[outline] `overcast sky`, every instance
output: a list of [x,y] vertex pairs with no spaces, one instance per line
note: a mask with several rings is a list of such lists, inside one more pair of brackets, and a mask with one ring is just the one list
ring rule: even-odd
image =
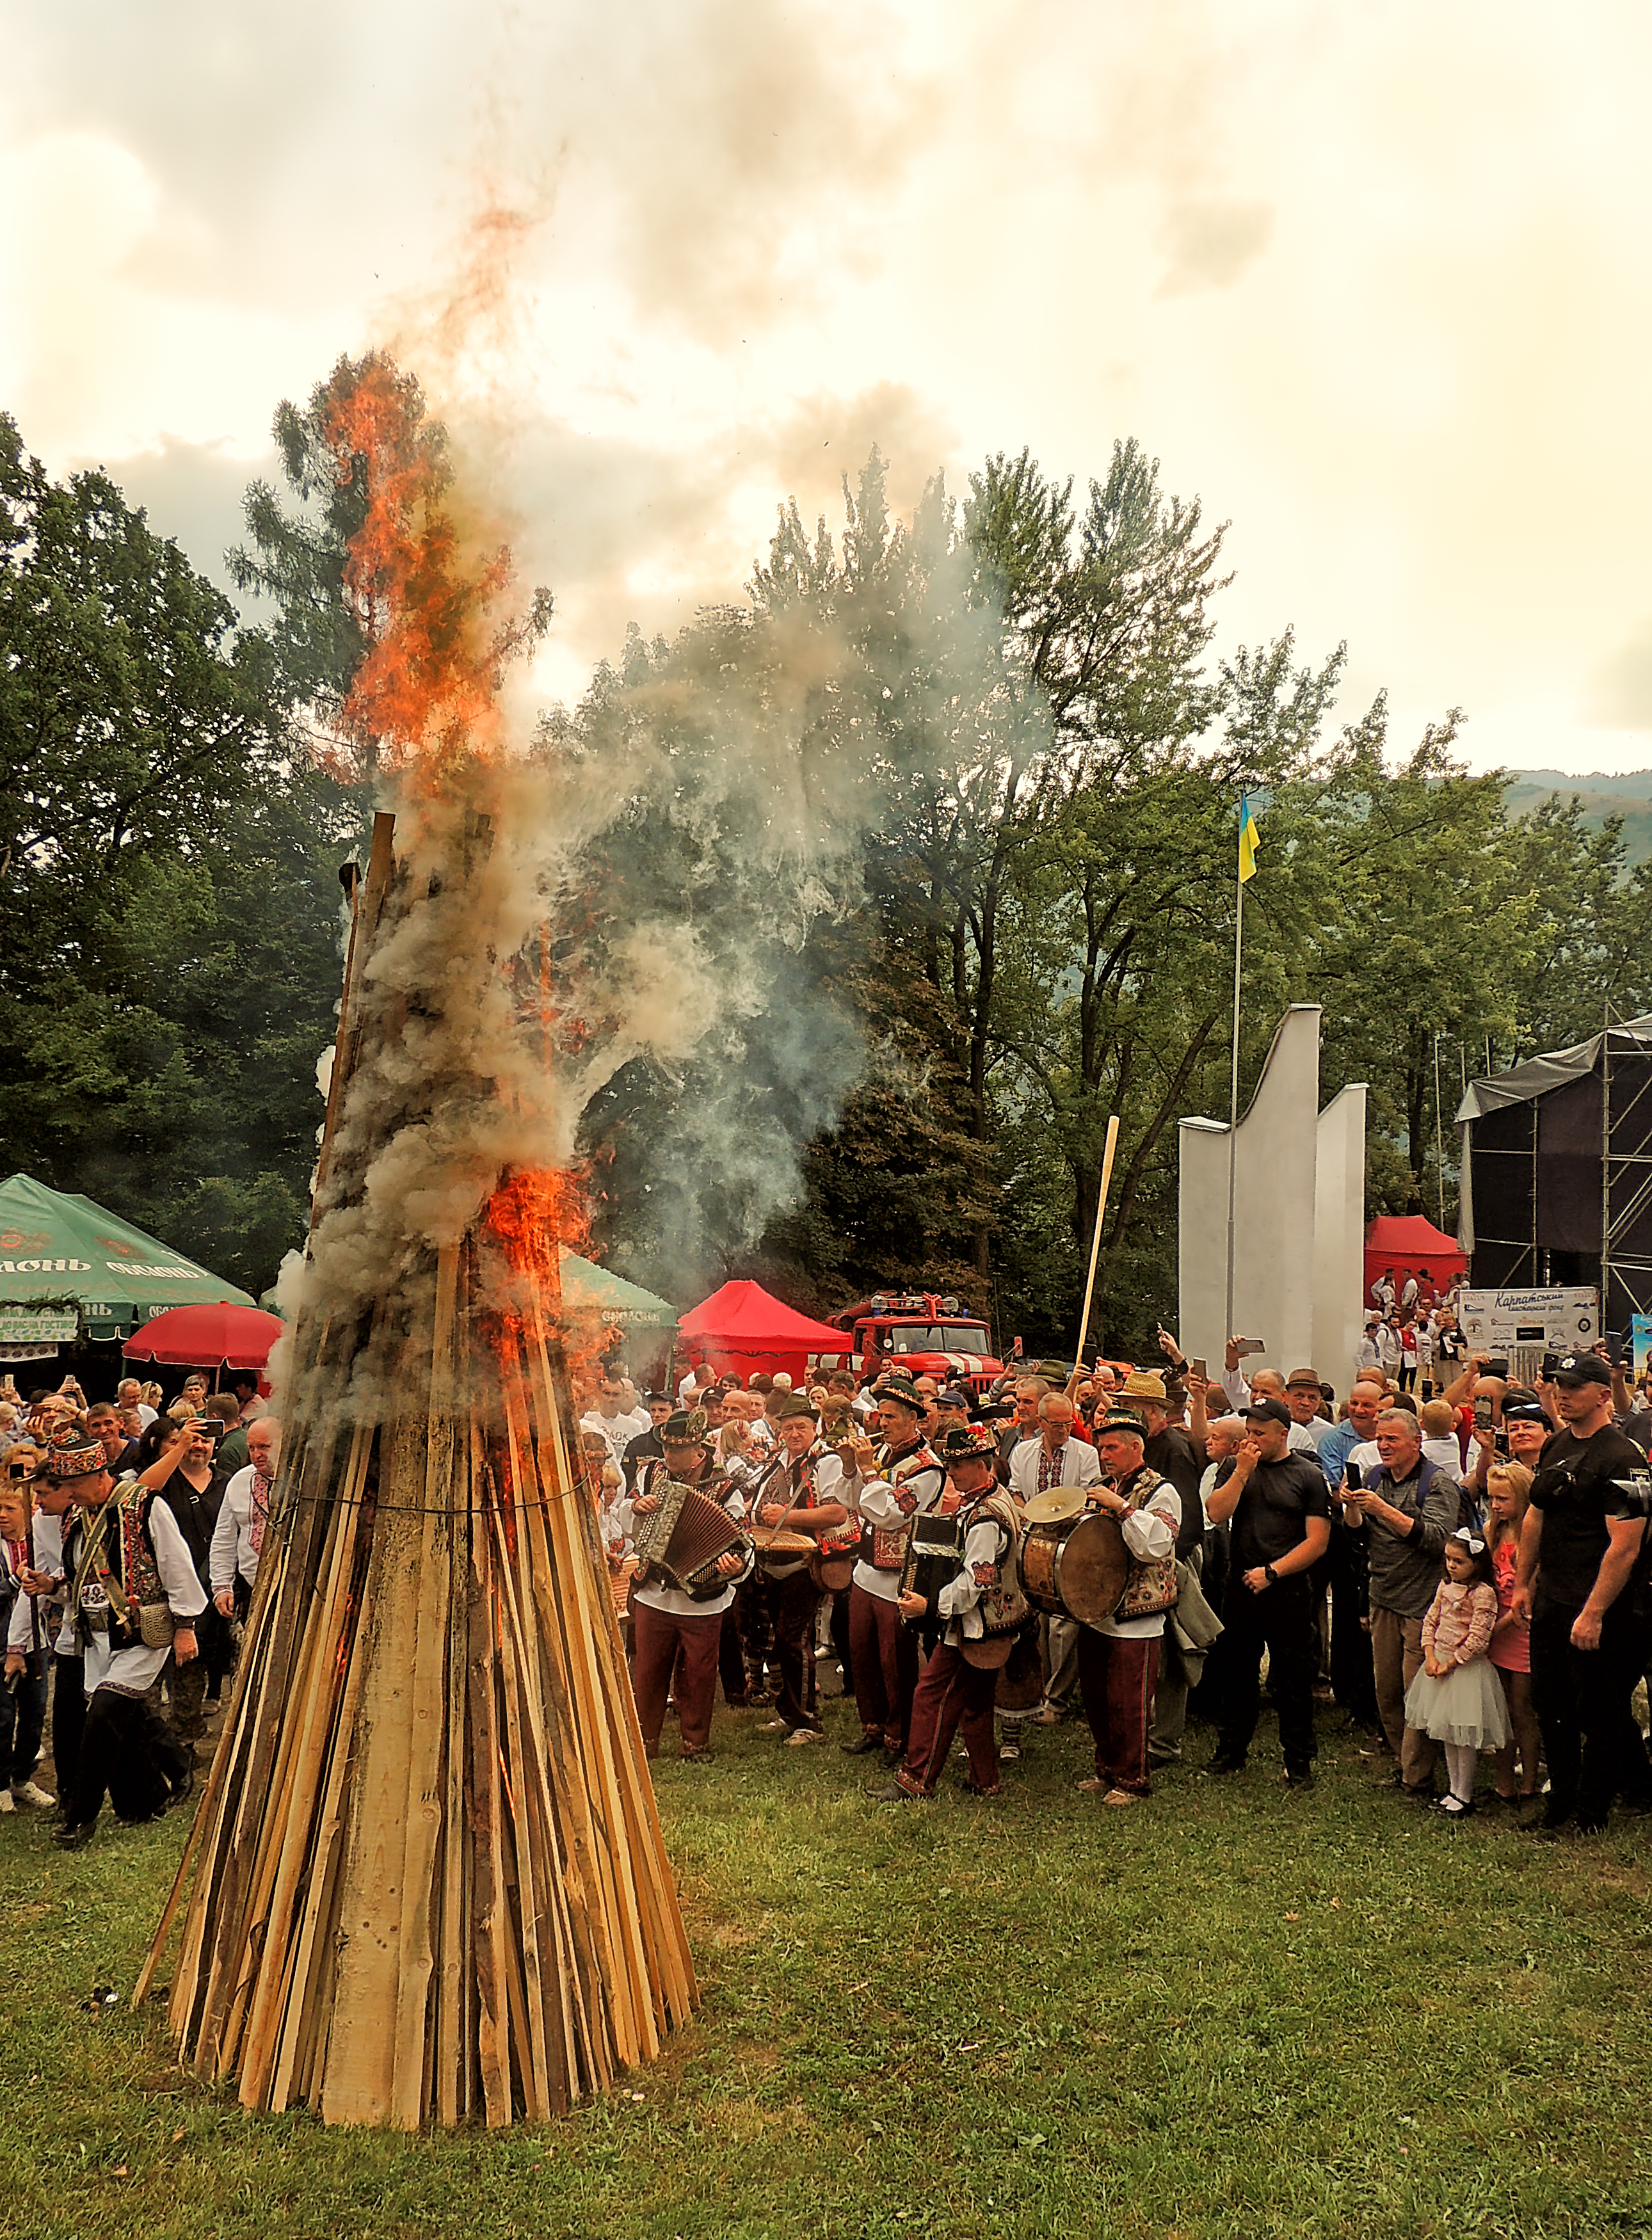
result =
[[[1252,642],[1294,624],[1305,657],[1349,642],[1347,715],[1386,684],[1400,744],[1457,703],[1469,763],[1611,771],[1652,766],[1652,582],[1644,556],[1652,469],[1646,372],[1652,338],[1652,10],[1622,4],[1303,0],[626,0],[623,5],[390,0],[13,0],[0,121],[0,399],[51,468],[102,462],[203,564],[216,567],[281,397],[303,397],[341,352],[396,338],[453,406],[516,507],[525,570],[556,590],[560,617],[540,686],[569,695],[630,620],[669,627],[703,598],[736,596],[786,493],[837,520],[836,477],[880,441],[903,502],[940,465],[956,488],[987,451],[1028,447],[1053,472],[1102,474],[1114,438],[1132,434],[1161,459],[1163,483],[1230,525],[1224,637]],[[455,294],[481,310],[456,359],[443,347]],[[510,212],[478,263],[477,212]]]

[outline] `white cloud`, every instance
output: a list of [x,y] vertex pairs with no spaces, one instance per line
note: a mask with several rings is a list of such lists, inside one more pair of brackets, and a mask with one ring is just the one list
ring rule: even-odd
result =
[[183,0],[133,12],[67,0],[14,35],[0,139],[3,398],[50,460],[131,458],[159,523],[216,537],[224,464],[263,453],[271,410],[373,334],[431,334],[466,217],[490,190],[528,218],[511,240],[510,317],[482,351],[435,367],[512,478],[528,571],[558,590],[557,682],[613,646],[628,614],[654,628],[736,586],[791,490],[812,513],[874,433],[892,451],[903,497],[943,463],[956,484],[987,450],[1029,445],[1052,471],[1101,472],[1115,436],[1134,432],[1162,457],[1165,482],[1233,523],[1227,631],[1251,640],[1295,622],[1305,655],[1351,642],[1351,693],[1387,683],[1407,723],[1463,703],[1469,757],[1598,766],[1609,753],[1652,761],[1652,706],[1635,683],[1647,606],[1637,526],[1652,498],[1652,445],[1639,390],[1652,339],[1652,196],[1639,154],[1652,24],[1629,0],[1588,0],[1569,10],[1300,0],[1169,0],[1152,9],[1009,0],[636,0],[624,11],[309,0],[238,13]]

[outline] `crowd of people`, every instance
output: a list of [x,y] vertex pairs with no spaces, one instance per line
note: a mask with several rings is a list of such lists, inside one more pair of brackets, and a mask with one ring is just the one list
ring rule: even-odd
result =
[[[1633,1703],[1652,1651],[1652,1553],[1646,1532],[1652,1402],[1602,1350],[1565,1355],[1525,1387],[1482,1355],[1430,1350],[1415,1380],[1363,1359],[1342,1397],[1311,1367],[1259,1368],[1236,1337],[1214,1377],[1162,1331],[1159,1367],[1042,1365],[974,1388],[889,1369],[803,1380],[692,1369],[676,1390],[641,1393],[616,1369],[583,1393],[578,1450],[627,1637],[644,1747],[655,1757],[673,1716],[683,1760],[709,1759],[716,1696],[789,1749],[823,1744],[822,1674],[839,1680],[856,1721],[839,1747],[875,1770],[869,1794],[890,1804],[933,1799],[961,1734],[969,1793],[996,1797],[1040,1729],[1082,1723],[1089,1738],[1079,1787],[1115,1808],[1147,1801],[1156,1770],[1189,1754],[1190,1720],[1211,1735],[1197,1770],[1233,1777],[1252,1763],[1266,1683],[1287,1790],[1313,1785],[1320,1729],[1334,1704],[1383,1785],[1449,1820],[1497,1808],[1546,1835],[1652,1809],[1652,1765]],[[280,1427],[249,1374],[219,1394],[193,1377],[174,1403],[135,1381],[92,1404],[74,1381],[27,1397],[0,1387],[0,1620],[6,1636],[0,1716],[0,1812],[57,1810],[59,1844],[89,1842],[106,1800],[123,1821],[150,1819],[186,1801],[235,1657],[279,1477]],[[56,1795],[39,1782],[49,1705]],[[1449,1302],[1428,1302],[1436,1332],[1455,1326]]]
[[[75,1378],[24,1398],[10,1381],[0,1390],[0,1611],[5,1644],[0,1703],[0,1813],[57,1810],[56,1843],[76,1849],[91,1840],[105,1799],[123,1822],[152,1820],[190,1797],[214,1704],[221,1703],[256,1571],[279,1457],[280,1428],[249,1374],[216,1394],[197,1375],[168,1407],[158,1385],[124,1381],[112,1400],[90,1403]],[[35,1779],[45,1747],[49,1702],[55,1794]]]
[[[1116,1807],[1148,1799],[1155,1770],[1183,1757],[1190,1715],[1214,1731],[1201,1771],[1234,1777],[1250,1764],[1267,1676],[1286,1788],[1311,1787],[1326,1704],[1345,1718],[1382,1785],[1452,1820],[1494,1808],[1545,1835],[1652,1807],[1652,1765],[1632,1701],[1652,1655],[1652,1551],[1646,1531],[1652,1403],[1600,1349],[1562,1357],[1530,1387],[1515,1383],[1485,1355],[1431,1350],[1416,1379],[1362,1362],[1342,1397],[1313,1369],[1248,1368],[1244,1340],[1229,1340],[1220,1376],[1208,1376],[1162,1333],[1162,1369],[1024,1372],[983,1392],[892,1371],[863,1380],[843,1370],[800,1391],[789,1378],[695,1372],[676,1392],[637,1393],[620,1374],[604,1377],[580,1423],[610,1566],[632,1625],[638,1708],[650,1754],[675,1709],[681,1757],[708,1757],[716,1692],[790,1748],[822,1742],[817,1669],[836,1666],[859,1719],[843,1750],[885,1760],[871,1794],[891,1802],[932,1798],[961,1728],[971,1793],[995,1796],[1037,1727],[1083,1720],[1091,1750],[1080,1785]],[[654,1518],[687,1485],[723,1512],[728,1531],[704,1577],[678,1577]],[[1051,1583],[1051,1552],[1079,1563],[1076,1526],[1099,1513],[1116,1523],[1121,1570],[1104,1607]],[[953,1563],[930,1577],[911,1561],[934,1517],[956,1517]],[[1449,1302],[1426,1305],[1436,1330],[1456,1327]]]

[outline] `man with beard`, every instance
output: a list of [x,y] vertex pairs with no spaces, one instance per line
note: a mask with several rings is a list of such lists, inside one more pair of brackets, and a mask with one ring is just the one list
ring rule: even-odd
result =
[[1596,1353],[1563,1356],[1552,1378],[1562,1426],[1543,1448],[1522,1530],[1515,1609],[1529,1612],[1532,1687],[1549,1776],[1549,1798],[1537,1827],[1551,1834],[1571,1822],[1585,1834],[1604,1829],[1615,1796],[1636,1814],[1652,1810],[1652,1770],[1629,1702],[1647,1659],[1649,1629],[1634,1577],[1647,1530],[1644,1504],[1621,1483],[1645,1472],[1645,1457],[1615,1425],[1610,1368]]
[[[783,1396],[776,1410],[779,1450],[758,1481],[754,1497],[756,1526],[802,1535],[818,1543],[830,1543],[849,1521],[841,1461],[818,1442],[814,1406],[802,1396]],[[820,1593],[810,1573],[810,1552],[766,1547],[760,1534],[758,1577],[773,1632],[781,1681],[776,1716],[759,1730],[785,1735],[789,1745],[820,1742],[823,1729],[817,1709],[814,1630]]]
[[849,1590],[849,1638],[855,1698],[863,1730],[856,1740],[841,1746],[850,1755],[863,1754],[881,1747],[893,1759],[905,1750],[917,1673],[917,1645],[913,1629],[902,1623],[896,1599],[912,1518],[936,1508],[946,1482],[943,1466],[923,1437],[921,1395],[903,1377],[887,1379],[879,1395],[876,1420],[879,1444],[862,1438],[846,1450],[855,1470],[844,1490],[862,1525],[861,1549]]
[[41,1474],[49,1484],[70,1484],[76,1505],[68,1515],[63,1543],[67,1584],[64,1628],[84,1659],[86,1714],[72,1785],[63,1791],[63,1823],[53,1839],[63,1848],[79,1848],[90,1840],[105,1793],[123,1821],[146,1820],[187,1798],[195,1783],[190,1757],[150,1702],[150,1692],[170,1656],[185,1670],[197,1654],[193,1623],[206,1607],[206,1597],[183,1536],[168,1506],[134,1480],[117,1490],[101,1444],[55,1449]]
[[[703,1762],[709,1757],[709,1736],[725,1614],[732,1608],[737,1589],[752,1570],[753,1552],[749,1540],[719,1557],[714,1583],[693,1595],[672,1585],[656,1563],[640,1570],[636,1581],[633,1615],[636,1650],[633,1685],[646,1754],[656,1757],[674,1675],[682,1758]],[[690,1485],[738,1521],[744,1508],[740,1496],[713,1467],[703,1410],[674,1412],[661,1427],[662,1457],[643,1460],[634,1493],[616,1503],[614,1522],[622,1535],[634,1536],[639,1521],[657,1512],[673,1483]]]
[[1029,1607],[1019,1586],[1015,1559],[1020,1518],[1012,1500],[996,1485],[996,1446],[989,1427],[979,1425],[948,1433],[942,1456],[957,1496],[963,1537],[963,1564],[958,1575],[931,1597],[903,1590],[898,1607],[914,1623],[926,1618],[943,1630],[915,1691],[907,1761],[892,1782],[869,1792],[878,1802],[924,1802],[934,1797],[961,1723],[970,1768],[965,1789],[985,1798],[998,1794],[999,1775],[994,1734],[994,1705],[1001,1657],[996,1650],[1023,1622]]

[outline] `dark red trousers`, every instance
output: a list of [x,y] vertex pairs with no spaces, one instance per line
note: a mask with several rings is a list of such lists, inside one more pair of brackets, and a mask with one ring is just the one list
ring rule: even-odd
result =
[[1144,1797],[1150,1792],[1148,1752],[1149,1729],[1161,1650],[1161,1637],[1129,1640],[1101,1634],[1087,1625],[1080,1630],[1077,1657],[1082,1700],[1095,1743],[1095,1773],[1108,1784]]
[[904,1748],[908,1738],[917,1672],[917,1643],[913,1630],[903,1623],[896,1603],[876,1597],[855,1582],[849,1592],[849,1645],[856,1706],[865,1730],[880,1735],[886,1749],[895,1751]]
[[638,1716],[648,1757],[656,1756],[675,1664],[682,1755],[692,1756],[708,1748],[718,1667],[718,1654],[723,1623],[723,1614],[678,1616],[655,1610],[638,1597],[634,1609],[635,1657],[633,1683]]
[[905,1787],[931,1796],[936,1788],[961,1723],[968,1751],[970,1781],[977,1790],[991,1793],[1000,1785],[993,1716],[998,1670],[980,1669],[969,1663],[958,1650],[942,1644],[934,1650],[917,1683],[913,1701],[907,1761],[898,1777]]

